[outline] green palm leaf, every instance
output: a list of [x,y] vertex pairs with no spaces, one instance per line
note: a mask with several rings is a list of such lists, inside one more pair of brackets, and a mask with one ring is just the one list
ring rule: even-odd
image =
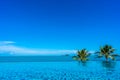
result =
[[100,50],[98,54],[99,54],[98,57],[99,58],[101,58],[103,55],[106,59],[107,61],[109,57],[111,59],[114,60],[115,60],[115,57],[119,55],[115,54],[111,54],[114,53],[115,49],[113,48],[111,47],[113,46],[107,45],[102,46],[104,47],[100,47]]
[[88,58],[86,57],[90,56],[90,55],[86,49],[81,49],[83,50],[78,50],[77,52],[77,56],[73,56],[74,61],[75,60],[78,60],[84,62],[88,60]]

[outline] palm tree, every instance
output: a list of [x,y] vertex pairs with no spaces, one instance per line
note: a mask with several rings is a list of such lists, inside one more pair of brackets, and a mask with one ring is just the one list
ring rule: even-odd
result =
[[88,60],[87,56],[88,57],[90,55],[86,49],[81,49],[83,50],[78,50],[77,55],[78,56],[73,56],[73,59],[76,60],[84,62]]
[[96,52],[100,54],[99,55],[98,57],[100,58],[104,56],[107,62],[109,58],[113,60],[115,60],[115,56],[119,56],[116,54],[111,54],[114,53],[115,49],[113,48],[111,47],[113,46],[107,45],[102,46],[104,47],[100,47],[100,52]]

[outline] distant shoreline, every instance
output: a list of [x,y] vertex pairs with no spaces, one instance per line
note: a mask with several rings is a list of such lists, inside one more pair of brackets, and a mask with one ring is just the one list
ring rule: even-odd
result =
[[[76,61],[72,59],[72,56],[67,56],[63,55],[65,56],[0,56],[0,62],[67,62]],[[91,61],[104,61],[104,58],[98,59],[96,59],[92,57],[88,60]],[[116,58],[116,61],[120,61],[119,57],[117,60]]]
[[72,58],[72,56],[0,56],[0,62],[43,62],[56,61],[74,61]]

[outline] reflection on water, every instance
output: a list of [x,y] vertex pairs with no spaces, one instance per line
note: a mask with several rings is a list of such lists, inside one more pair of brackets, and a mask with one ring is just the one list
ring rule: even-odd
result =
[[102,67],[104,67],[108,69],[112,69],[115,68],[116,64],[116,62],[110,61],[102,61]]
[[81,66],[82,64],[83,67],[87,67],[87,62],[84,62],[78,61],[78,65]]

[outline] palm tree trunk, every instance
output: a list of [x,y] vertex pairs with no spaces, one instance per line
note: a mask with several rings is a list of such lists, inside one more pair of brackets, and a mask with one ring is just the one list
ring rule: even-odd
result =
[[108,57],[109,56],[105,55],[106,61],[108,61]]

